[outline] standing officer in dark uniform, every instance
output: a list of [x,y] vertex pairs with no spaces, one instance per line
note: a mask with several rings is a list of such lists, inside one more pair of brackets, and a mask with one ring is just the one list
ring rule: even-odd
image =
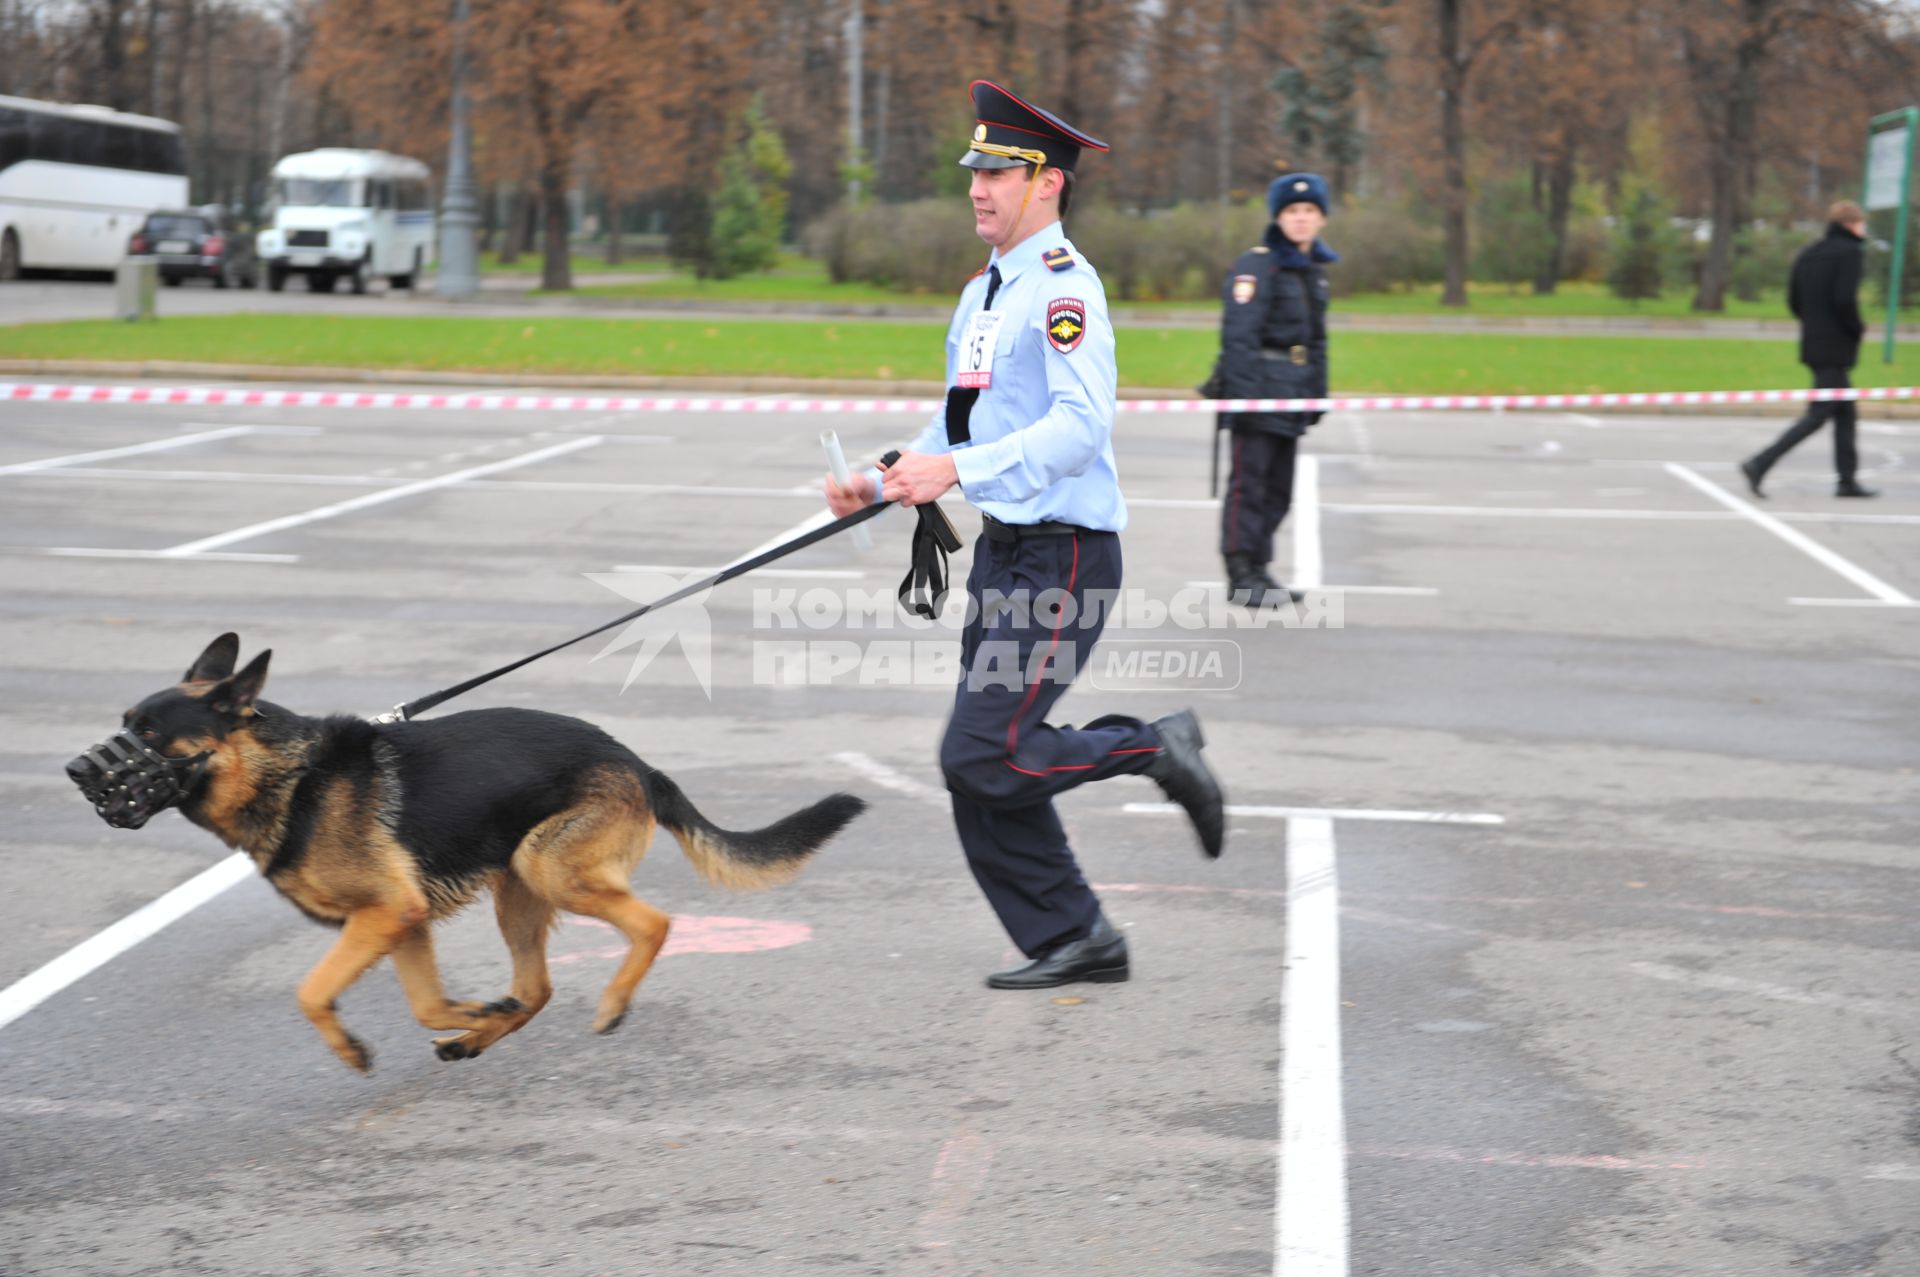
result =
[[1127,521],[1111,443],[1116,387],[1113,334],[1100,278],[1064,235],[1059,219],[1072,198],[1074,166],[1083,148],[1106,151],[1106,145],[992,83],[971,86],[978,124],[962,164],[974,170],[970,191],[977,233],[993,250],[987,268],[965,286],[947,335],[947,396],[943,409],[889,468],[858,475],[845,490],[827,478],[828,503],[841,516],[881,498],[921,506],[956,484],[984,517],[968,584],[969,612],[961,647],[963,673],[939,755],[959,835],[976,880],[1029,964],[988,977],[991,988],[1020,989],[1129,978],[1127,941],[1108,923],[1075,860],[1052,800],[1059,792],[1107,776],[1145,773],[1188,811],[1208,857],[1219,855],[1224,835],[1223,796],[1201,757],[1202,734],[1190,710],[1154,722],[1110,714],[1077,728],[1050,725],[1045,715],[1089,657],[1106,619],[1099,599],[1115,597],[1122,581],[1119,533]]
[[[1266,196],[1270,219],[1262,241],[1235,261],[1224,284],[1220,356],[1211,386],[1221,398],[1324,398],[1328,389],[1326,323],[1330,288],[1322,265],[1339,260],[1339,255],[1318,242],[1329,211],[1326,180],[1313,173],[1291,173],[1273,181]],[[1275,533],[1290,508],[1299,439],[1321,413],[1222,413],[1218,425],[1231,431],[1231,476],[1222,509],[1221,551],[1226,565],[1230,597],[1252,609],[1301,597],[1274,580],[1268,569]]]
[[[1843,200],[1831,206],[1825,237],[1801,251],[1791,268],[1788,303],[1801,325],[1800,359],[1813,371],[1815,388],[1848,388],[1864,329],[1857,298],[1863,267],[1866,217],[1859,205]],[[1772,445],[1739,465],[1754,496],[1764,498],[1761,484],[1768,470],[1830,418],[1834,423],[1834,447],[1838,497],[1869,498],[1878,493],[1857,483],[1856,403],[1851,400],[1810,402],[1805,412]]]

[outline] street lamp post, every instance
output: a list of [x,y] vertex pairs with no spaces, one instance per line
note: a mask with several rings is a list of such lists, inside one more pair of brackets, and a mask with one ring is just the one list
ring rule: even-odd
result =
[[466,87],[468,0],[455,0],[455,15],[450,152],[441,221],[440,264],[436,291],[441,298],[467,298],[475,294],[479,288],[476,237],[478,218],[470,158],[469,106]]

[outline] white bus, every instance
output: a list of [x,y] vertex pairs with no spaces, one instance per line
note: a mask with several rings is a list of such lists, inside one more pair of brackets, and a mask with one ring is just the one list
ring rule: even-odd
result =
[[422,270],[434,259],[435,227],[428,167],[419,161],[378,151],[325,148],[284,157],[272,168],[272,224],[257,235],[257,254],[271,290],[282,290],[289,275],[304,274],[311,292],[331,292],[340,278],[347,278],[354,293],[364,293],[371,276],[386,276],[395,288],[412,288]]
[[168,121],[91,106],[66,105],[0,95],[0,280],[16,279],[24,269],[111,270],[125,256],[129,238],[151,211],[187,206],[188,187],[180,127]]

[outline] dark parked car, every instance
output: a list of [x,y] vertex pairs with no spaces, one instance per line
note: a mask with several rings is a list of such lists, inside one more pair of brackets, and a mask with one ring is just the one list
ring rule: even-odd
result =
[[258,276],[252,238],[232,227],[218,210],[158,211],[150,214],[128,242],[129,255],[157,257],[159,275],[167,285],[178,285],[184,278],[210,278],[216,288],[255,287]]

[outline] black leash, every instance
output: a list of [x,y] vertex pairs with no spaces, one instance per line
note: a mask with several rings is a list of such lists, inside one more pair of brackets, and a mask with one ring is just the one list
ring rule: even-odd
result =
[[[372,720],[379,723],[407,721],[453,698],[558,651],[725,582],[876,517],[893,502],[879,502],[828,523],[629,612],[591,630],[456,685],[402,704]],[[936,616],[947,592],[947,554],[960,548],[959,537],[936,502],[916,507],[919,517],[912,544],[913,563],[898,592],[902,603],[921,616]],[[882,457],[883,466],[890,467],[900,455],[892,450]],[[916,587],[928,592],[925,600],[915,596]]]

